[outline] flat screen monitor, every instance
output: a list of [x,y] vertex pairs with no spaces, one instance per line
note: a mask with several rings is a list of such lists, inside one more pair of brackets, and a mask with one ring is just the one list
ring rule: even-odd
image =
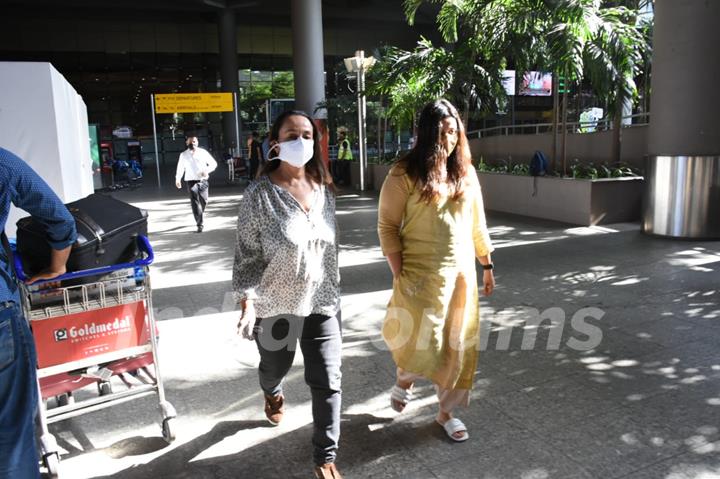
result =
[[519,88],[518,95],[531,96],[552,96],[552,73],[548,72],[532,71],[524,72]]

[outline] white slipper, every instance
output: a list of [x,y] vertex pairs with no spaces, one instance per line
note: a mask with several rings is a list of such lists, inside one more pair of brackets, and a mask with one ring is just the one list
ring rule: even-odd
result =
[[[451,418],[443,424],[436,420],[437,423],[441,425],[450,439],[456,442],[463,442],[469,439],[469,435],[466,427],[462,421],[456,418]],[[454,434],[460,432],[465,433],[458,437],[454,436]]]
[[[410,389],[404,389],[396,384],[392,387],[390,396],[391,400],[391,408],[397,412],[402,412],[413,397],[412,390]],[[398,402],[402,407],[396,406]]]

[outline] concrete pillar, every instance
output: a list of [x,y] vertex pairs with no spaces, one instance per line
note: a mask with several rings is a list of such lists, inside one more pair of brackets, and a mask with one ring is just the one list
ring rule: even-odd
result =
[[325,100],[324,56],[321,0],[291,0],[292,38],[295,94],[295,105],[297,109],[305,111],[315,118],[327,118],[326,110],[314,112],[317,104]]
[[648,233],[682,238],[705,238],[720,237],[720,120],[717,113],[720,103],[720,89],[713,84],[715,78],[720,78],[720,56],[711,49],[717,42],[717,31],[720,26],[720,1],[706,0],[656,0],[655,5],[655,19],[653,44],[651,116],[648,134],[648,161],[646,171],[646,189],[643,220],[643,230]]
[[[221,84],[221,91],[237,93],[239,88],[238,79],[238,66],[237,33],[235,10],[230,8],[224,8],[219,10],[218,17],[218,31]],[[223,148],[226,152],[228,148],[240,146],[243,145],[236,145],[236,116],[238,112],[226,112],[222,114],[223,132]]]

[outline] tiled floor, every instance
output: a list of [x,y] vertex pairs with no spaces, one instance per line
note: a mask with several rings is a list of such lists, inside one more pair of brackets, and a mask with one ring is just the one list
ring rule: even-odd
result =
[[[433,421],[436,409],[431,386],[420,385],[418,399],[399,417],[387,407],[394,366],[378,335],[392,280],[379,250],[375,228],[377,199],[372,193],[343,192],[338,199],[338,220],[342,232],[341,272],[343,280],[344,379],[342,439],[338,465],[346,478],[548,478],[639,478],[696,479],[720,476],[720,243],[675,241],[643,236],[635,224],[612,225],[605,228],[577,228],[549,222],[490,214],[489,221],[498,250],[494,254],[498,285],[495,295],[481,300],[487,343],[480,355],[477,379],[470,408],[457,414],[467,423],[471,438],[464,444],[451,443]],[[162,365],[168,397],[178,410],[178,440],[168,447],[160,437],[155,399],[146,398],[52,425],[63,449],[64,478],[311,478],[311,398],[303,377],[301,354],[287,379],[288,418],[276,429],[265,423],[256,375],[257,354],[253,344],[237,339],[230,284],[237,202],[243,188],[223,185],[212,188],[205,233],[196,234],[185,193],[148,186],[116,196],[149,209],[151,237],[158,258],[152,269],[156,315],[160,320]],[[557,319],[555,329],[532,326],[538,315]]]

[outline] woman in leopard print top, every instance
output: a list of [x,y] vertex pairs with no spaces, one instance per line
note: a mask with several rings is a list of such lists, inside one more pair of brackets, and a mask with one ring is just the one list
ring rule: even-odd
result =
[[261,387],[265,395],[265,416],[275,426],[283,419],[285,399],[282,390],[283,379],[291,367],[298,340],[304,357],[306,381],[312,392],[314,431],[313,440],[316,477],[340,478],[334,465],[340,432],[341,330],[339,311],[339,283],[337,231],[335,217],[335,198],[332,178],[322,162],[318,131],[311,118],[305,112],[291,111],[280,116],[271,130],[269,159],[256,182],[247,189],[240,205],[232,288],[243,309],[238,329],[244,337],[255,340],[260,354],[259,374]]

